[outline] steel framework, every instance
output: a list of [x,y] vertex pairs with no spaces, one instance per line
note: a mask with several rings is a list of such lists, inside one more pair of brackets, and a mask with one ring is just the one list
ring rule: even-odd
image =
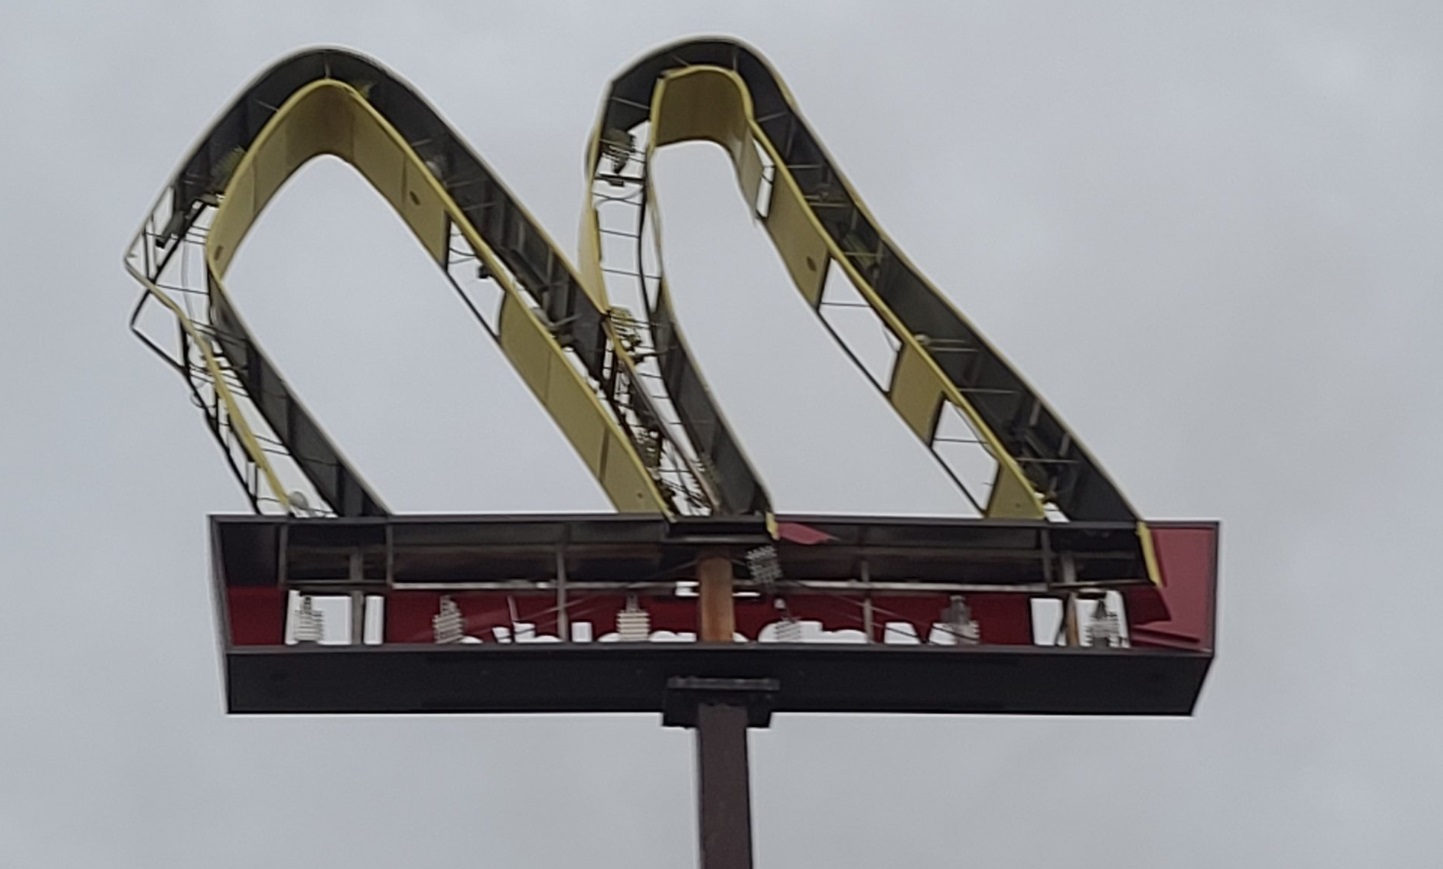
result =
[[[854,307],[875,318],[895,348],[885,371],[870,371],[840,330],[828,329],[978,510],[988,517],[1139,522],[1137,514],[1076,436],[969,322],[916,270],[876,223],[801,116],[780,80],[756,53],[735,41],[699,39],[660,49],[614,79],[587,149],[593,200],[584,212],[580,257],[574,267],[480,158],[407,84],[369,59],[335,49],[307,51],[281,61],[248,86],[185,158],[130,245],[125,265],[145,290],[131,323],[138,328],[145,306],[159,303],[179,324],[173,347],[141,335],[183,374],[257,509],[297,514],[382,515],[387,511],[281,378],[225,291],[224,275],[248,231],[287,178],[316,155],[331,154],[351,163],[397,211],[570,440],[618,509],[675,515],[764,514],[771,508],[764,487],[711,395],[682,337],[661,266],[659,223],[649,218],[655,196],[647,169],[657,148],[700,139],[720,144],[733,161],[742,195],[751,203],[800,293],[820,315],[830,307]],[[609,294],[630,291],[636,307],[612,305]]]
[[[124,266],[143,288],[130,327],[181,376],[258,517],[214,517],[212,527],[215,596],[230,710],[238,712],[397,712],[658,711],[667,723],[698,728],[704,865],[750,866],[745,733],[777,711],[1003,712],[1042,714],[1190,714],[1212,657],[1217,523],[1145,523],[1067,425],[884,233],[801,115],[780,78],[755,51],[731,39],[697,39],[669,45],[640,59],[610,82],[586,149],[589,195],[574,265],[478,155],[408,84],[372,60],[341,49],[307,49],[275,64],[244,88],[184,158],[129,245]],[[350,163],[393,208],[567,438],[621,515],[571,517],[393,516],[285,381],[226,292],[226,274],[249,231],[290,176],[322,154]],[[779,516],[685,342],[666,278],[651,167],[658,149],[686,141],[713,141],[730,157],[739,189],[808,307],[960,490],[975,517],[927,521],[876,517]],[[861,317],[887,337],[888,356],[880,365],[838,325],[841,315]],[[169,338],[146,325],[156,309],[175,321]]]

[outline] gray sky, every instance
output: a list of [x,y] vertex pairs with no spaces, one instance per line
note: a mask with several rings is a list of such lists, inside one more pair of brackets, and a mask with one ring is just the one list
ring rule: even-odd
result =
[[[1093,4],[794,4],[256,3],[0,5],[0,256],[7,285],[0,325],[0,517],[7,591],[0,606],[0,862],[7,867],[681,866],[695,861],[690,736],[636,717],[225,718],[209,599],[204,515],[245,508],[178,380],[131,339],[124,324],[138,292],[119,266],[124,245],[184,150],[244,83],[283,53],[314,43],[346,44],[379,58],[427,94],[569,251],[583,198],[581,150],[605,81],[653,44],[703,32],[738,35],[772,59],[820,136],[889,233],[1046,395],[1148,516],[1224,521],[1220,653],[1192,720],[784,717],[752,739],[759,866],[1434,866],[1439,861],[1443,755],[1439,740],[1437,509],[1443,257],[1443,13],[1435,3]],[[320,419],[394,508],[475,511],[604,509],[604,497],[381,200],[338,164],[320,162],[295,179],[239,255],[232,284],[244,311]],[[925,456],[816,327],[748,218],[719,150],[688,146],[660,158],[669,269],[697,355],[781,509],[942,513],[961,509]]]

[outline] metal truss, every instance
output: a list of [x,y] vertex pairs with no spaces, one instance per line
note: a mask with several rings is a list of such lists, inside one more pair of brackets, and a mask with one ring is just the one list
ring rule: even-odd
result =
[[[132,326],[154,301],[178,321],[172,349],[145,338],[180,373],[257,511],[384,516],[385,508],[284,383],[224,293],[223,272],[243,235],[283,179],[316,153],[333,153],[352,163],[395,208],[437,262],[480,325],[495,339],[620,508],[673,515],[771,515],[770,499],[707,387],[684,340],[669,297],[649,166],[656,149],[680,141],[713,140],[730,154],[743,195],[766,229],[794,283],[832,336],[929,450],[979,514],[989,518],[1136,522],[1144,552],[1148,537],[1134,510],[1073,433],[972,325],[917,271],[878,226],[801,116],[779,78],[755,52],[731,40],[693,40],[664,48],[637,61],[611,83],[588,148],[589,195],[575,268],[457,133],[400,79],[365,57],[332,49],[303,52],[278,63],[245,89],[188,155],[131,245],[125,265],[145,290]],[[303,159],[274,144],[283,134],[310,147]],[[211,237],[217,220],[227,227],[223,242]]]
[[[185,379],[193,403],[201,412],[226,461],[256,513],[334,516],[336,511],[315,490],[284,439],[270,427],[233,362],[226,355],[220,327],[214,322],[202,255],[214,205],[198,201],[189,213],[175,213],[167,196],[160,197],[127,250],[124,267],[145,290],[131,313],[130,326],[139,339]],[[175,322],[169,338],[156,332],[149,316],[157,310],[170,314]],[[226,335],[231,342],[240,336]]]

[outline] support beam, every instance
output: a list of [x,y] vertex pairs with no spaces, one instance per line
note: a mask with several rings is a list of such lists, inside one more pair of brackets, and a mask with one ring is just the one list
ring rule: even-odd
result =
[[749,782],[748,728],[769,726],[773,701],[780,687],[777,680],[674,677],[668,680],[663,725],[687,727],[696,730],[697,783],[700,869],[753,869]]
[[699,639],[704,642],[732,642],[735,634],[735,617],[733,597],[734,576],[731,561],[726,556],[708,555],[698,562],[700,609]]
[[699,869],[752,869],[752,837],[750,813],[748,741],[748,712],[745,706],[702,702],[696,709],[696,742],[700,855]]

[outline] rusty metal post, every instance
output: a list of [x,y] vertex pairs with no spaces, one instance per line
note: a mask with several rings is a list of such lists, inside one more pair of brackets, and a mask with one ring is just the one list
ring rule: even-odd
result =
[[748,711],[744,706],[716,703],[700,703],[696,711],[696,745],[698,792],[698,817],[700,848],[699,869],[753,869],[752,838],[750,813],[748,739]]
[[730,559],[721,555],[708,555],[698,562],[699,599],[699,639],[704,642],[733,642],[735,630],[735,616],[733,598],[733,571]]
[[668,680],[663,725],[695,729],[700,869],[752,869],[748,736],[748,728],[769,726],[773,699],[781,687],[775,679],[747,679],[675,677]]

